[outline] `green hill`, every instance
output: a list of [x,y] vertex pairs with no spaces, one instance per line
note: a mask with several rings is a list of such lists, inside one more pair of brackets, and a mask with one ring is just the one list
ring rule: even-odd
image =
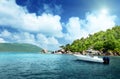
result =
[[83,52],[83,51],[88,49],[91,48],[95,50],[97,50],[104,53],[108,52],[112,52],[113,54],[115,53],[119,55],[120,55],[120,26],[116,26],[111,29],[106,30],[105,32],[103,31],[98,32],[92,35],[90,35],[86,38],[83,38],[75,40],[72,44],[68,44],[64,46],[62,46],[60,47],[66,50],[64,51],[79,52]]
[[39,47],[31,44],[27,44],[23,43],[24,44],[20,43],[0,43],[0,52],[41,52],[42,50],[43,49]]

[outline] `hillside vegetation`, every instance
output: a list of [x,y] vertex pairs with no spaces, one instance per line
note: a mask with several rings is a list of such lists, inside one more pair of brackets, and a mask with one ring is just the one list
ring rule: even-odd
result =
[[97,50],[104,53],[109,52],[114,53],[112,54],[116,53],[120,55],[120,26],[116,26],[111,29],[106,30],[105,32],[103,31],[98,32],[92,35],[90,35],[86,38],[83,38],[75,40],[72,44],[68,44],[64,46],[62,46],[60,47],[67,51],[76,52],[83,52],[83,51],[91,48],[95,50]]
[[0,52],[41,52],[42,50],[43,49],[39,47],[31,44],[27,44],[23,43],[24,44],[16,43],[0,43]]

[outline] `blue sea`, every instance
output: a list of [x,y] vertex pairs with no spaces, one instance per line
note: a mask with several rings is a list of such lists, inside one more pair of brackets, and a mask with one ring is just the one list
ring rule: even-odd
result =
[[76,57],[72,55],[66,55],[49,54],[31,53],[0,53],[0,79],[120,79],[120,57],[118,56],[111,56],[110,59],[110,64],[108,65],[103,64],[99,63],[93,63],[81,61],[78,61]]

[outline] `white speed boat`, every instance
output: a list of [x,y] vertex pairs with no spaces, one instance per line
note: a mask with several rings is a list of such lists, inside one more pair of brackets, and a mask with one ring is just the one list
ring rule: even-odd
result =
[[79,60],[92,62],[96,62],[100,63],[109,64],[109,58],[107,57],[100,58],[97,56],[84,55],[79,54],[81,55],[75,54],[73,55],[76,56],[78,59]]

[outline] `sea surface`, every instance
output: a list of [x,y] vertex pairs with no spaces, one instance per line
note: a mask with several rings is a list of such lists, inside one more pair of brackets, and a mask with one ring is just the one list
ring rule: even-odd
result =
[[0,53],[0,79],[120,79],[120,57],[116,56],[118,57],[111,56],[110,59],[110,63],[111,64],[107,65],[100,63],[93,63],[81,61],[78,61],[76,57],[72,55],[63,55],[51,54],[27,53]]

